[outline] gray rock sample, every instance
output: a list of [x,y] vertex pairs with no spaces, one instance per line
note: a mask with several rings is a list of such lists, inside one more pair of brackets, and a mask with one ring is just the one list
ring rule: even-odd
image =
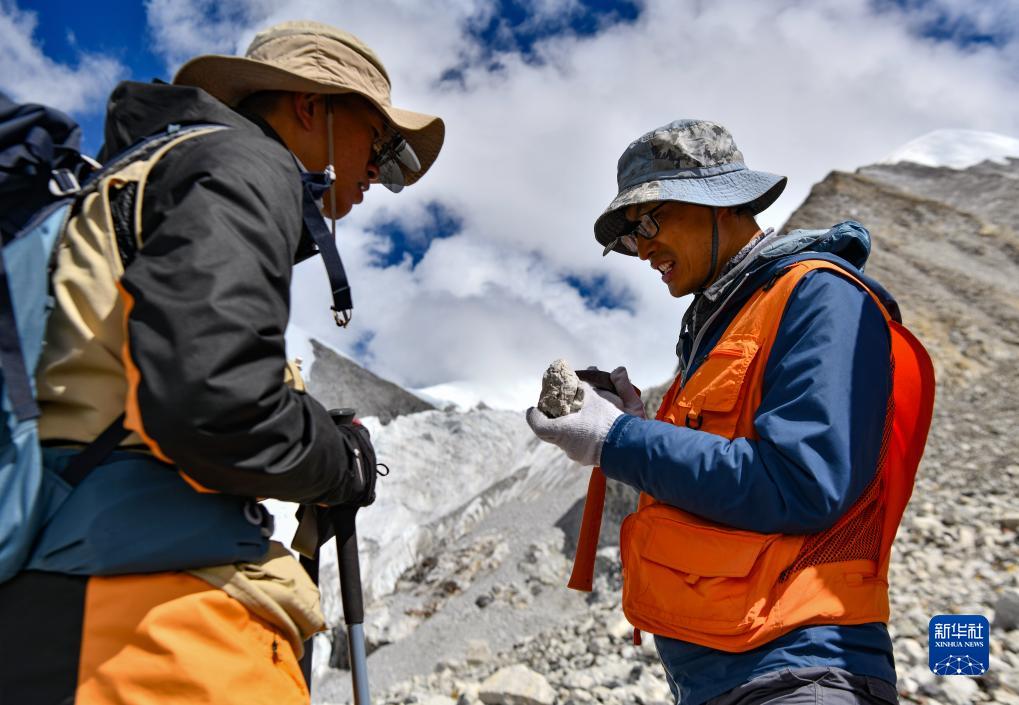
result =
[[582,406],[584,397],[584,391],[577,376],[565,360],[557,359],[551,364],[543,375],[542,388],[537,408],[550,418],[557,418],[580,410]]
[[487,705],[552,705],[556,698],[556,692],[544,677],[521,664],[516,664],[499,670],[483,682],[480,687],[480,699]]

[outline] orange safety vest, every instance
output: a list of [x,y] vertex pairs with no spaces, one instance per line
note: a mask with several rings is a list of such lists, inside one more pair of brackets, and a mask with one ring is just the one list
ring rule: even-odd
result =
[[[731,438],[757,439],[753,421],[760,402],[764,371],[788,299],[803,276],[817,269],[829,269],[855,282],[869,292],[883,312],[890,330],[892,385],[877,473],[862,495],[830,529],[811,535],[768,534],[736,529],[700,518],[642,493],[637,511],[624,520],[619,538],[623,573],[623,609],[638,638],[641,630],[729,652],[751,650],[798,627],[814,624],[850,625],[889,620],[887,581],[891,548],[923,452],[933,410],[934,378],[930,358],[918,340],[890,315],[875,295],[859,280],[841,267],[821,259],[796,262],[750,298],[685,386],[678,377],[662,402],[656,419]],[[570,588],[590,590],[604,491],[604,476],[594,468]]]

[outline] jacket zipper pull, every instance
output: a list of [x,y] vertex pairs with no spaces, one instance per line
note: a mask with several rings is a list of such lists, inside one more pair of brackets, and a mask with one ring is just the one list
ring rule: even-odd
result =
[[635,627],[633,630],[633,645],[637,646],[641,646],[642,642],[641,630]]

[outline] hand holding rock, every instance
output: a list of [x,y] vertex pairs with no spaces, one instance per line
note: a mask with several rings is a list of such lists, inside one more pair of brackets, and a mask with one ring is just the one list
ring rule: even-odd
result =
[[600,396],[585,382],[581,382],[579,387],[583,390],[582,405],[578,413],[569,413],[561,417],[551,418],[534,407],[529,408],[525,417],[532,430],[541,440],[557,445],[573,460],[583,465],[593,466],[600,464],[601,453],[604,442],[615,421],[624,414],[611,403]]

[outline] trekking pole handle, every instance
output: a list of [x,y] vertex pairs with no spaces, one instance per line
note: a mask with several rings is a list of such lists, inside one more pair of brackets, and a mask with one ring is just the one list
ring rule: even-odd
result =
[[[336,508],[331,511],[331,518],[336,538],[338,564],[340,576],[341,599],[343,608],[344,620],[347,625],[364,623],[364,611],[356,528],[356,519],[357,507],[350,507]],[[331,409],[329,413],[335,425],[339,426],[352,424],[357,412],[352,408]]]
[[330,409],[328,412],[335,426],[348,425],[352,424],[356,415],[356,410],[353,408],[346,407],[342,408]]

